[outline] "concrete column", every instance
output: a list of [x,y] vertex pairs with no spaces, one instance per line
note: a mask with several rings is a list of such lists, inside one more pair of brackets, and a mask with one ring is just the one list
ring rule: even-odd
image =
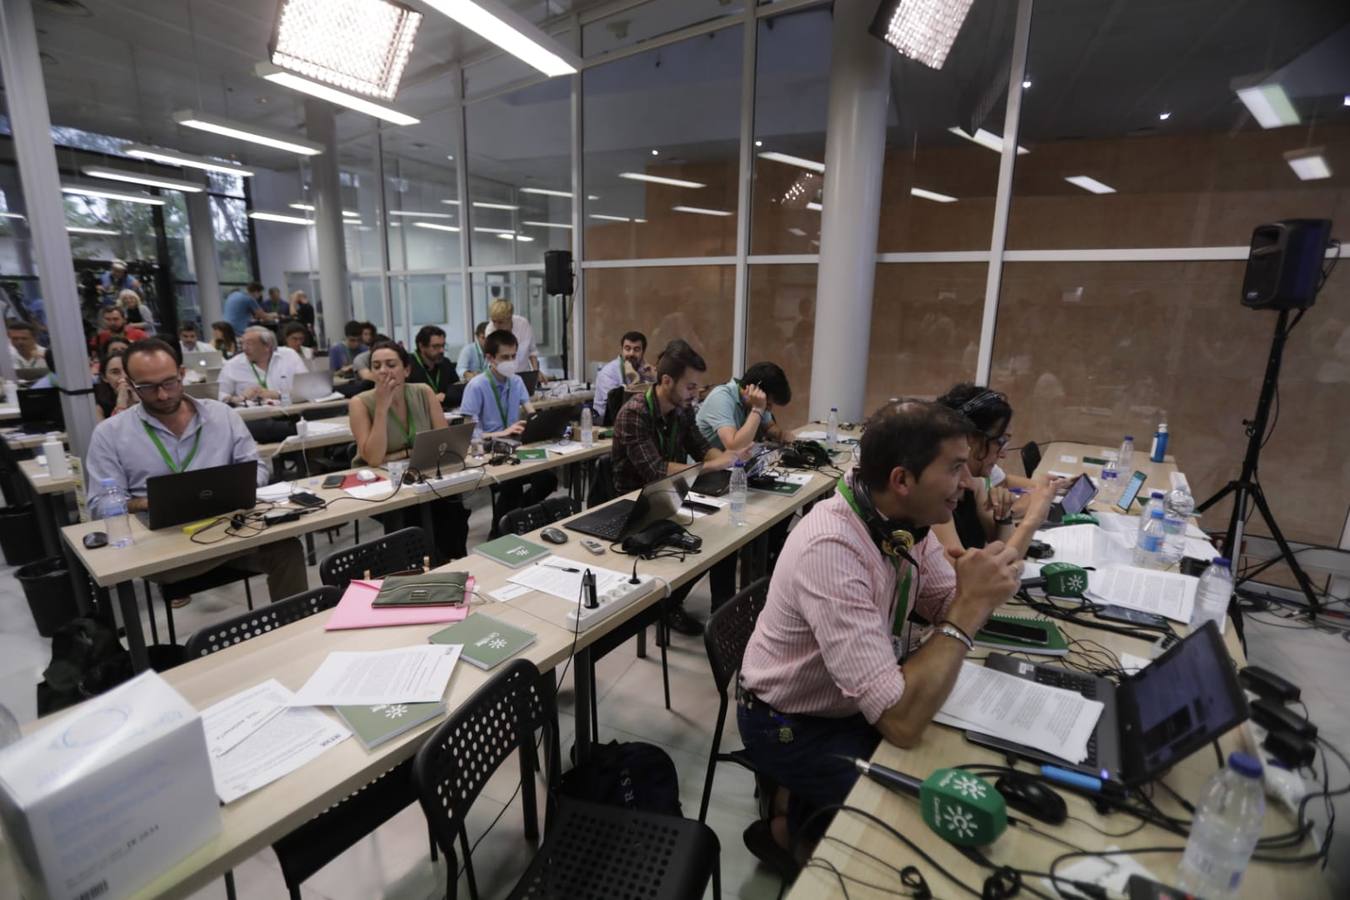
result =
[[325,329],[330,341],[339,340],[351,309],[350,284],[346,262],[335,122],[332,106],[318,99],[305,99],[306,130],[309,138],[323,145],[324,153],[310,158],[313,182],[314,211],[320,293]]
[[819,269],[815,321],[810,413],[813,419],[825,420],[832,406],[837,406],[842,421],[862,421],[866,381],[878,228],[885,145],[891,49],[867,32],[876,4],[867,0],[836,0],[833,13],[832,50]]
[[190,193],[185,195],[189,223],[191,246],[196,277],[199,307],[201,318],[199,339],[210,342],[210,328],[212,323],[223,319],[223,303],[220,287],[213,224],[210,207],[210,199],[206,193]]
[[10,88],[5,94],[26,209],[59,380],[63,388],[62,405],[71,452],[84,458],[95,422],[95,410],[89,379],[88,360],[55,153],[31,0],[3,0],[0,10],[0,75]]

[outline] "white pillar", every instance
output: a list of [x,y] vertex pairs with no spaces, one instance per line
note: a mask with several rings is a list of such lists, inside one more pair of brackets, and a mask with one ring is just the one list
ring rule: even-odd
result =
[[867,0],[836,0],[834,10],[821,237],[809,414],[818,421],[826,418],[831,407],[838,406],[841,421],[862,421],[866,381],[878,228],[885,145],[891,49],[866,31],[877,5]]
[[191,246],[197,285],[198,301],[201,318],[199,339],[210,342],[212,323],[223,320],[223,308],[218,271],[213,220],[211,214],[209,196],[205,193],[189,193],[185,195],[189,223]]
[[324,329],[330,341],[340,341],[344,325],[350,317],[351,301],[345,250],[335,122],[332,107],[324,101],[305,99],[306,130],[309,138],[323,145],[324,152],[311,158],[320,297],[323,309]]
[[77,394],[62,393],[62,405],[71,452],[85,457],[95,421],[95,409],[89,382],[88,360],[55,151],[51,136],[46,92],[30,0],[4,0],[0,10],[0,75],[8,88],[6,95],[14,146],[24,194],[29,231],[36,254],[52,348],[60,382],[65,391],[84,391]]

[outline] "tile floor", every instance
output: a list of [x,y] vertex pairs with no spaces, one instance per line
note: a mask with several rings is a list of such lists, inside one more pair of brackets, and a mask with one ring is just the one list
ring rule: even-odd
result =
[[[696,817],[717,702],[701,640],[676,636],[670,651],[672,712],[663,709],[659,655],[637,660],[630,644],[601,659],[597,667],[602,740],[642,740],[662,746],[674,759],[680,778],[684,814]],[[433,864],[429,858],[425,824],[420,810],[412,806],[306,882],[301,895],[316,900],[381,897],[396,900],[422,900],[444,896],[446,871],[444,859]],[[1274,668],[1303,686],[1304,697],[1324,736],[1339,747],[1350,748],[1350,695],[1342,689],[1350,680],[1350,646],[1340,635],[1254,624],[1249,632],[1252,661]],[[721,765],[707,819],[721,841],[723,896],[751,900],[777,897],[779,879],[758,864],[742,845],[741,832],[755,814],[752,778],[733,765]],[[49,659],[49,641],[38,636],[12,568],[0,566],[0,700],[24,723],[36,717],[34,687]],[[469,831],[474,841],[503,812],[474,853],[475,871],[483,897],[503,897],[518,876],[525,840],[518,801],[503,813],[518,784],[514,766],[506,765],[490,783],[474,809]],[[236,585],[198,596],[175,616],[180,641],[198,625],[245,608],[242,588]],[[241,898],[285,897],[284,884],[271,849],[258,853],[234,871]],[[1335,896],[1350,896],[1350,799],[1342,797],[1337,809],[1345,822],[1337,833],[1328,874]],[[574,726],[570,673],[559,696],[563,747],[569,747]],[[473,513],[471,541],[485,539],[488,513],[482,507]],[[708,600],[705,581],[689,598],[690,608],[706,615]],[[196,894],[196,898],[223,898],[223,886],[218,882]],[[1332,763],[1332,784],[1344,784],[1350,776]],[[365,519],[361,533],[368,538],[380,532],[377,524]],[[316,537],[320,557],[327,549],[327,538]],[[346,528],[338,541],[351,542],[352,528]],[[733,722],[726,743],[733,747],[736,740]],[[318,584],[317,570],[311,569],[310,583]],[[266,594],[260,578],[255,592]],[[468,896],[462,877],[460,896]]]

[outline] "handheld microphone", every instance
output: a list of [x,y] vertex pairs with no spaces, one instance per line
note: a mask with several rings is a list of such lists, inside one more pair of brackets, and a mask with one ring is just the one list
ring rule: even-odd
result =
[[1051,562],[1042,566],[1039,577],[1022,579],[1021,588],[1043,588],[1048,596],[1081,599],[1088,587],[1088,571],[1082,567],[1064,562]]
[[999,837],[1007,827],[1006,803],[995,787],[983,778],[960,769],[939,768],[923,780],[859,758],[854,760],[858,772],[892,791],[918,797],[923,821],[937,835],[957,846],[978,846],[990,843]]

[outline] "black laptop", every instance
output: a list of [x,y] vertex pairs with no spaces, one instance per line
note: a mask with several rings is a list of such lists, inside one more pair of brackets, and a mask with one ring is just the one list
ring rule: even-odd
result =
[[540,374],[538,370],[528,370],[517,373],[524,384],[527,396],[533,396],[537,388],[539,380]]
[[1210,622],[1182,640],[1150,664],[1117,684],[1107,679],[999,654],[989,654],[984,665],[1018,677],[1071,690],[1105,705],[1088,744],[1088,758],[1076,764],[1033,748],[967,730],[967,741],[1130,787],[1153,779],[1249,717],[1248,705],[1216,623]]
[[248,461],[147,478],[148,527],[152,530],[169,527],[251,508],[256,504],[257,477],[258,467],[256,462]]
[[555,441],[562,437],[568,426],[577,417],[577,408],[573,406],[548,408],[537,412],[525,420],[525,429],[518,439],[523,445],[547,441]]
[[60,401],[60,391],[54,388],[18,390],[17,394],[22,430],[30,434],[43,434],[64,429],[64,419]]
[[621,540],[659,520],[670,518],[678,512],[703,466],[699,463],[645,485],[636,499],[619,499],[563,524],[567,529],[611,541]]

